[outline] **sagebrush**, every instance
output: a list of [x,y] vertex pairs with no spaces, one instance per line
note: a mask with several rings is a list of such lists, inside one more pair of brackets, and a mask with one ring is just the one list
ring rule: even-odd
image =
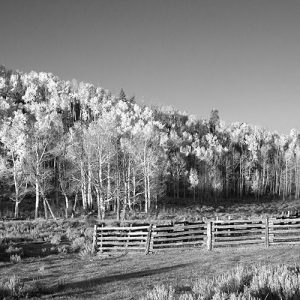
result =
[[191,293],[176,294],[174,287],[166,286],[162,285],[156,286],[151,290],[146,292],[146,296],[141,299],[145,300],[176,300],[174,299],[187,300],[241,300],[280,299],[291,300],[300,299],[300,268],[296,266],[290,267],[283,265],[271,266],[265,265],[249,266],[240,266],[228,272],[211,278],[200,278],[191,284]]

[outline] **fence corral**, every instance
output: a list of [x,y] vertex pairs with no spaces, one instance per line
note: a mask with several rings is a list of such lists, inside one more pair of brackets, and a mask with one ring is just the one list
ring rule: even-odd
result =
[[217,247],[232,247],[242,245],[248,245],[252,244],[269,246],[279,244],[300,244],[300,218],[266,218],[262,219],[242,220],[217,220],[205,222],[199,222],[195,223],[185,222],[162,225],[146,224],[136,226],[118,227],[108,227],[96,225],[94,240],[96,250],[102,252],[118,250],[143,251],[146,253],[167,249],[181,247],[197,247],[202,248],[206,246],[209,251]]
[[96,241],[97,249],[101,251],[114,250],[125,250],[146,251],[147,246],[147,242],[149,239],[149,233],[150,225],[145,225],[141,226],[117,227],[104,227],[96,226]]
[[214,221],[212,231],[212,247],[225,246],[243,245],[252,244],[260,244],[265,243],[266,226],[267,222],[266,220],[260,220],[238,220]]
[[285,218],[283,219],[270,219],[269,228],[269,236],[270,244],[300,244],[300,218]]
[[156,225],[150,224],[138,226],[120,227],[104,227],[96,224],[95,235],[95,245],[97,250],[102,252],[118,250],[126,250],[143,251],[146,253],[159,250],[177,247],[196,246],[201,247],[207,236],[206,223],[202,222],[196,223],[189,223],[186,222],[182,223],[176,223],[169,225]]
[[207,225],[203,222],[195,223],[189,223],[185,222],[183,223],[175,223],[171,225],[154,225],[152,232],[152,248],[149,250],[158,250],[177,247],[182,247],[191,246],[195,247],[198,246],[202,246],[206,238]]

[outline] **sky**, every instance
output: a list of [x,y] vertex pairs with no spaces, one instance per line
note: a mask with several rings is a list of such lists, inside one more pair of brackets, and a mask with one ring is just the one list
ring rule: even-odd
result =
[[199,117],[208,117],[212,109],[218,109],[221,118],[227,122],[245,122],[288,134],[291,128],[300,129],[300,1],[280,0],[53,0],[0,0],[0,63],[8,68],[28,72],[32,70],[50,72],[63,79],[89,82],[118,94],[122,87],[128,96],[135,95],[137,100],[148,105],[158,105],[171,106]]

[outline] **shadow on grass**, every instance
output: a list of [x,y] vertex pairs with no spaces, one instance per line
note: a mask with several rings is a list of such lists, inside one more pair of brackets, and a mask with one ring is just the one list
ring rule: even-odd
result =
[[15,251],[8,253],[5,251],[7,250],[9,246],[4,246],[0,247],[0,262],[9,262],[10,260],[10,256],[14,254],[22,255],[21,256],[21,258],[28,258],[45,257],[53,254],[57,254],[57,249],[51,243],[43,242],[27,242],[25,243],[17,243],[12,245],[13,247],[21,249],[21,250],[15,252]]
[[141,278],[154,275],[165,273],[181,268],[191,265],[191,263],[186,264],[180,264],[168,267],[162,267],[162,268],[146,270],[120,274],[102,277],[93,278],[75,282],[70,283],[62,284],[58,286],[55,292],[52,290],[56,296],[62,297],[63,296],[72,296],[89,292],[89,289],[93,289],[97,286],[113,282],[120,281],[124,281],[136,278]]
[[[10,265],[12,264],[8,263],[6,264],[0,265],[0,271],[2,268],[6,268]],[[0,255],[1,255],[1,254],[0,253]]]

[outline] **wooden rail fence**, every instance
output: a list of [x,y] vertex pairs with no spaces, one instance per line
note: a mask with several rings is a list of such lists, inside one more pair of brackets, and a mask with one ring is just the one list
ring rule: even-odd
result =
[[104,252],[118,250],[142,251],[146,253],[167,249],[179,247],[197,247],[202,248],[206,246],[209,251],[217,247],[228,247],[253,244],[267,246],[281,244],[300,244],[300,218],[270,218],[266,217],[265,219],[240,220],[216,220],[205,222],[192,223],[188,222],[175,223],[168,225],[157,225],[153,224],[133,225],[125,227],[108,227],[101,225],[95,225],[94,232],[94,246],[97,251]]
[[152,237],[150,250],[159,250],[177,247],[192,246],[202,246],[203,243],[206,237],[206,223],[202,222],[198,223],[177,223],[170,225],[154,225],[152,231]]

